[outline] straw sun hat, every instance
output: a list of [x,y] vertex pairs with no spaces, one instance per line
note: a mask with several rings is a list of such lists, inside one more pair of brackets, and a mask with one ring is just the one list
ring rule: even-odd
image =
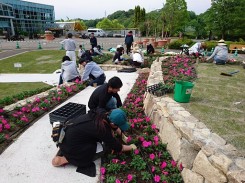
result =
[[139,47],[134,47],[132,51],[135,53],[138,52],[139,54],[140,50]]
[[218,41],[218,45],[222,46],[226,46],[227,44],[224,43],[226,42],[222,39]]

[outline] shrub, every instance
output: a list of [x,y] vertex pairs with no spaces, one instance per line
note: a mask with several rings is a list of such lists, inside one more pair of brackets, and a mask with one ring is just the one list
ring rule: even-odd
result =
[[189,45],[187,46],[193,45],[194,42],[190,39],[179,39],[169,44],[169,49],[181,49],[181,45],[185,44]]

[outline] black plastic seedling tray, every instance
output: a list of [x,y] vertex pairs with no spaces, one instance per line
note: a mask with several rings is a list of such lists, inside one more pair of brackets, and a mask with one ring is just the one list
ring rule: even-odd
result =
[[77,117],[79,115],[86,114],[86,105],[75,103],[70,102],[65,105],[52,112],[49,114],[50,122],[52,125],[54,121],[55,122],[60,121],[58,122],[64,123],[73,118]]

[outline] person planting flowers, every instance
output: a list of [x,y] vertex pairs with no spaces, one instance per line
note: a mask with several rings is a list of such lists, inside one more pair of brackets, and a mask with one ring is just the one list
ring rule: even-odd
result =
[[60,166],[65,164],[70,163],[78,167],[77,172],[79,172],[94,177],[96,174],[95,164],[92,162],[97,158],[104,154],[102,153],[96,154],[97,142],[103,142],[105,145],[107,147],[115,152],[124,152],[134,150],[138,148],[134,144],[128,145],[124,145],[114,137],[113,131],[119,135],[122,135],[122,131],[128,130],[129,126],[127,119],[126,114],[123,110],[119,109],[114,109],[109,113],[89,111],[88,114],[82,115],[70,121],[65,131],[65,136],[62,143],[59,145],[60,149],[56,156],[53,158],[52,163],[53,166]]

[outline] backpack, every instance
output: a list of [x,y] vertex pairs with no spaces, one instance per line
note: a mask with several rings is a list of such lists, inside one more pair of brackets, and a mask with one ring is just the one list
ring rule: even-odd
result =
[[[65,133],[66,129],[72,126],[74,126],[83,123],[88,122],[92,119],[86,114],[83,114],[79,116],[70,121],[61,122],[57,121],[58,122],[53,122],[52,134],[51,137],[54,142],[55,142],[57,147],[62,143],[65,136]],[[84,120],[80,120],[81,116],[83,119]]]

